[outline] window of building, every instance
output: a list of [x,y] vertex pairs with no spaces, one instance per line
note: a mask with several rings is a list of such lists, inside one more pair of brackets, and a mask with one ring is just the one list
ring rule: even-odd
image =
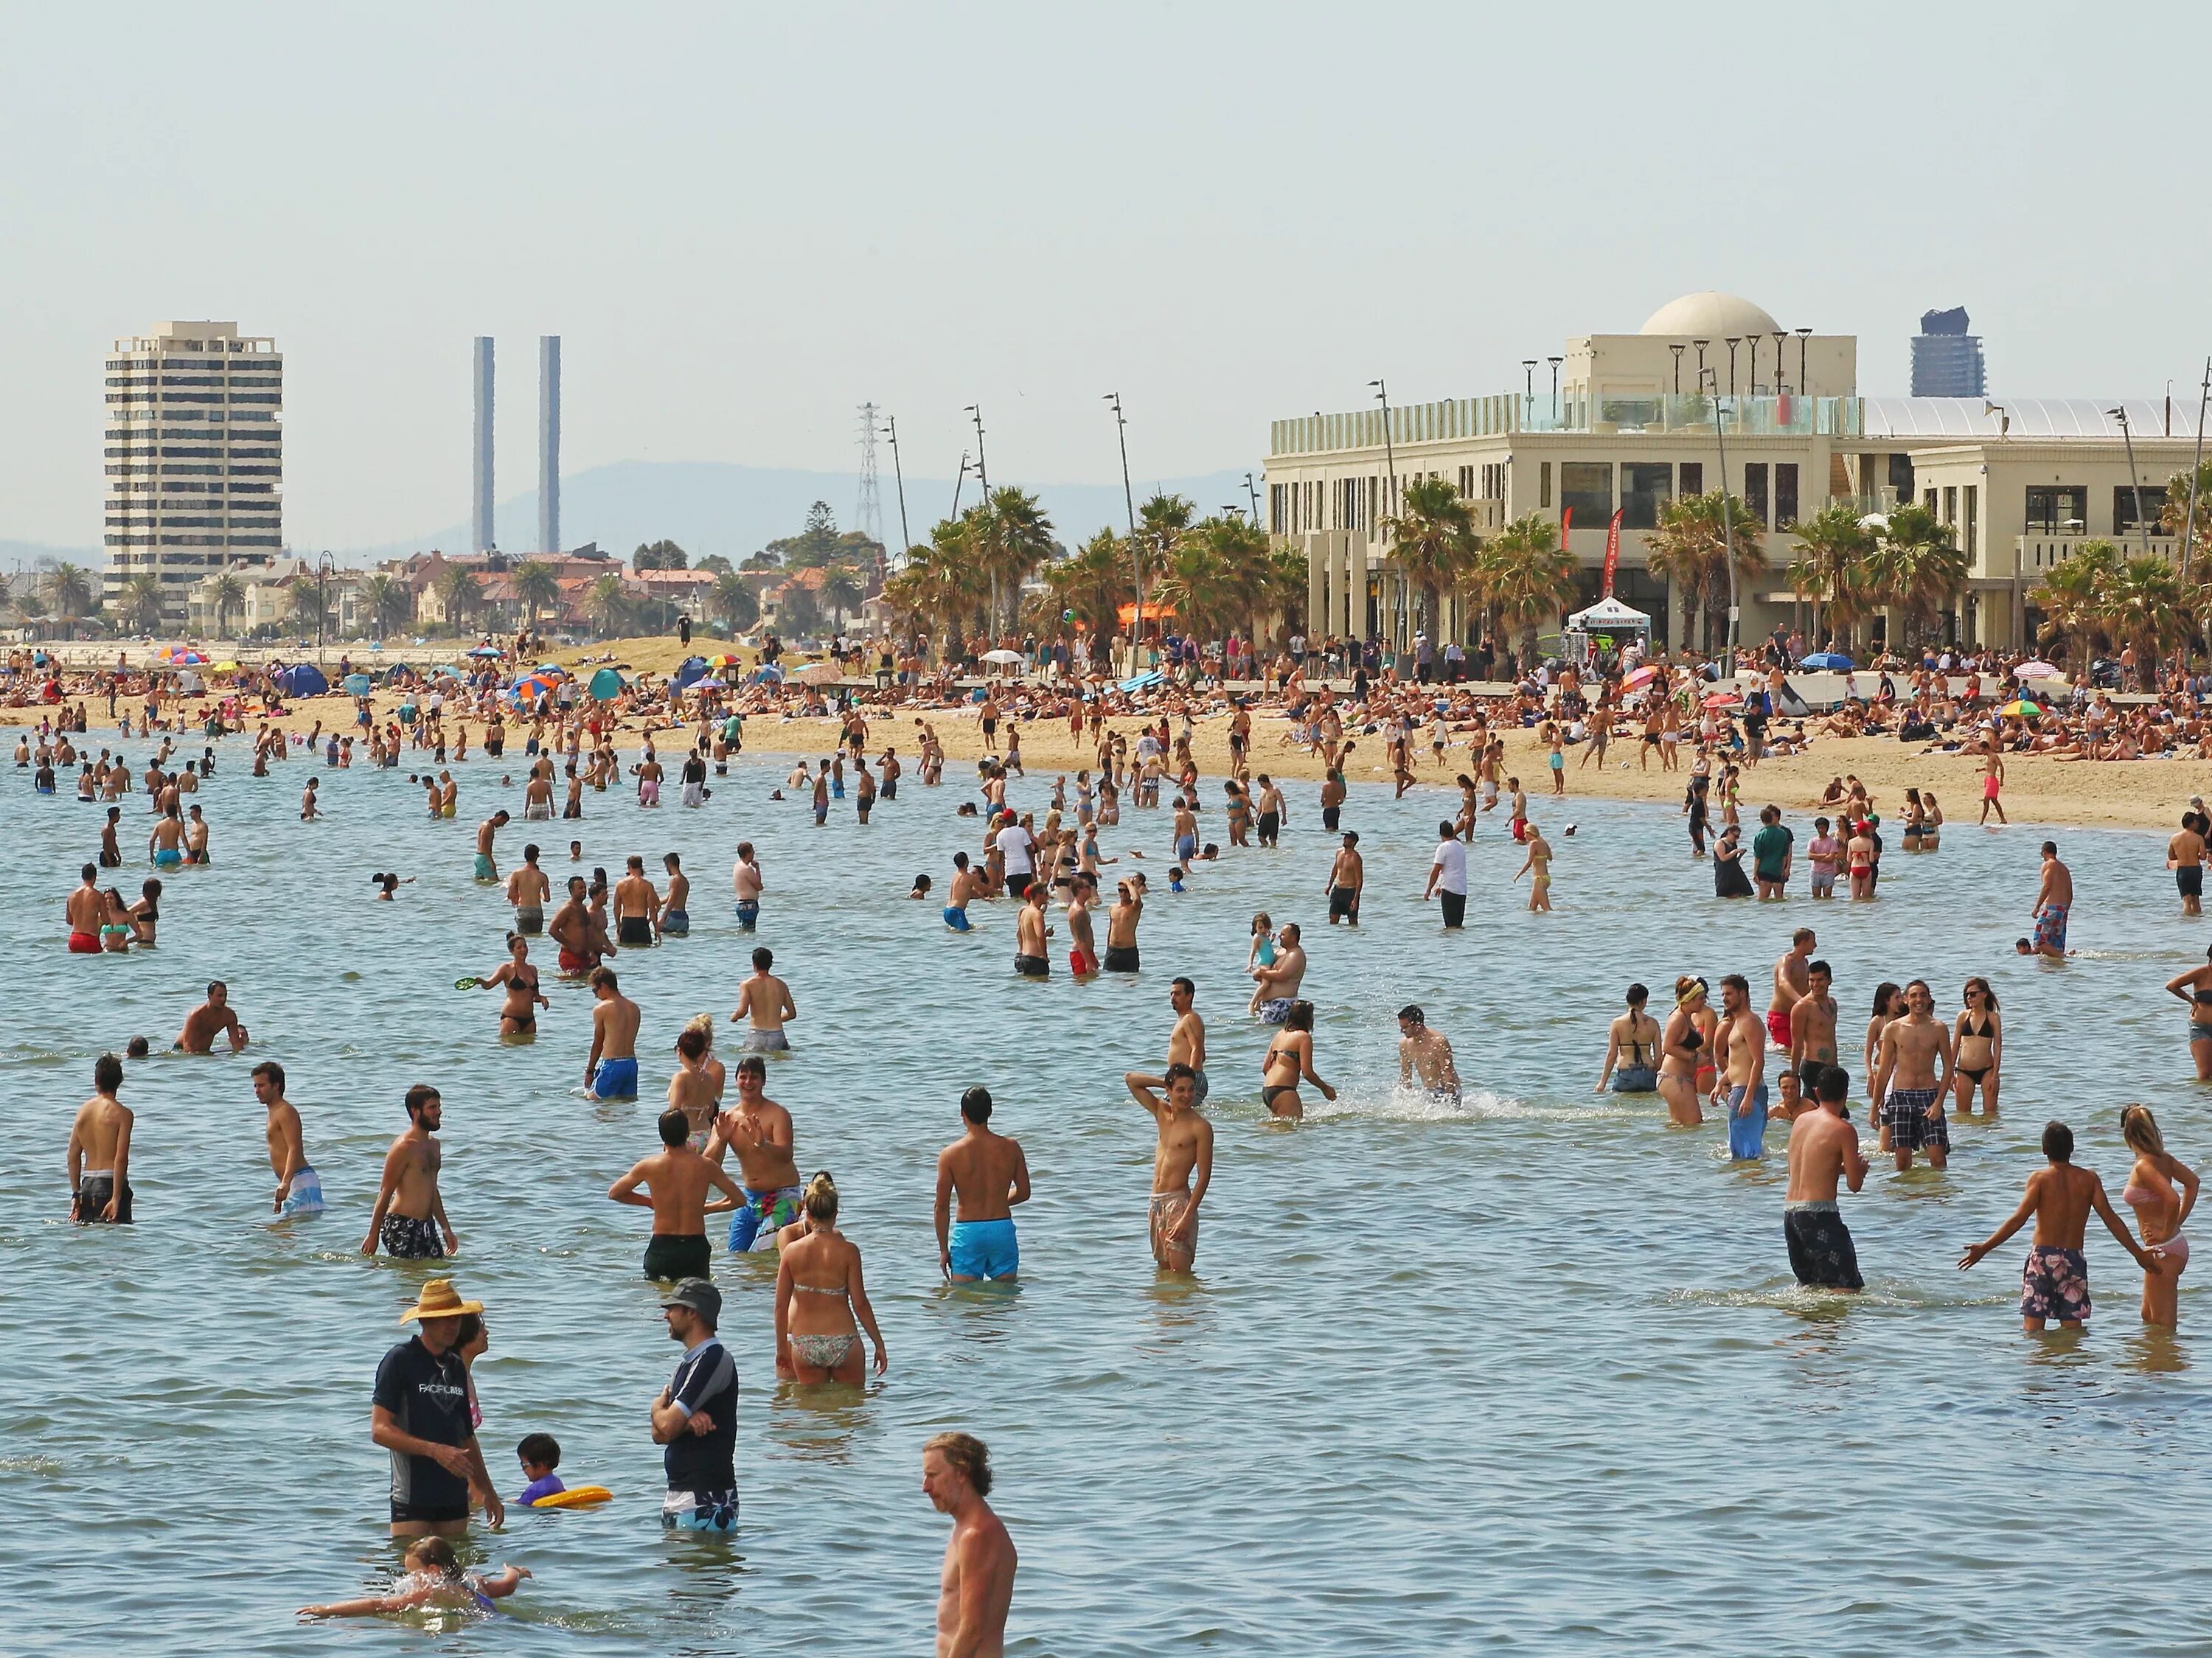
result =
[[1563,513],[1571,511],[1585,528],[1605,525],[1609,520],[1614,507],[1613,490],[1613,464],[1608,462],[1561,462],[1560,466],[1560,504]]
[[2164,489],[2154,484],[2144,484],[2140,490],[2142,513],[2140,521],[2136,511],[2137,489],[2130,485],[2115,486],[2113,515],[2115,537],[2123,537],[2137,533],[2145,522],[2152,533],[2160,533],[2159,519],[2165,495]]
[[1958,504],[1958,490],[1956,486],[1945,486],[1942,492],[1942,501],[1941,516],[1943,522],[1948,525],[1955,525],[1957,521]]
[[1671,463],[1625,463],[1622,467],[1620,503],[1625,529],[1656,529],[1661,507],[1671,497],[1673,487]]
[[1684,496],[1703,494],[1703,465],[1701,462],[1682,462],[1680,466],[1679,477],[1680,493]]
[[1964,527],[1963,549],[1970,559],[1978,554],[1978,486],[1969,485],[1964,488]]
[[1774,469],[1775,501],[1774,504],[1775,521],[1778,525],[1794,523],[1799,516],[1799,466],[1794,463],[1777,463]]
[[1552,474],[1552,464],[1547,460],[1540,463],[1539,469],[1539,508],[1548,509],[1553,504]]
[[1749,463],[1745,465],[1743,498],[1747,507],[1763,526],[1769,522],[1768,465],[1765,463]]
[[1502,501],[1505,495],[1506,480],[1506,467],[1502,464],[1485,464],[1480,466],[1480,498]]
[[1914,498],[1915,481],[1913,465],[1909,453],[1891,453],[1888,459],[1888,485],[1895,493],[1895,500],[1908,503]]
[[2088,491],[2085,486],[2028,486],[2026,490],[2026,527],[2029,532],[2050,535],[2085,533]]

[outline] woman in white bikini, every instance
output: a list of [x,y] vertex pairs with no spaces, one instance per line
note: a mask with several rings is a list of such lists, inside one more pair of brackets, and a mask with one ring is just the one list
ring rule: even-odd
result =
[[2196,1202],[2200,1184],[2195,1173],[2165,1150],[2161,1133],[2149,1108],[2138,1103],[2123,1108],[2121,1121],[2124,1140],[2137,1154],[2121,1197],[2134,1210],[2142,1241],[2160,1266],[2145,1274],[2142,1313],[2144,1324],[2177,1326],[2179,1281],[2188,1260],[2189,1245],[2181,1230]]
[[801,1195],[807,1230],[782,1244],[775,1293],[775,1318],[777,1371],[804,1385],[835,1381],[857,1386],[864,1380],[860,1332],[865,1330],[874,1348],[874,1372],[879,1376],[887,1370],[887,1352],[864,1287],[860,1250],[835,1228],[840,1194],[827,1170],[816,1173]]

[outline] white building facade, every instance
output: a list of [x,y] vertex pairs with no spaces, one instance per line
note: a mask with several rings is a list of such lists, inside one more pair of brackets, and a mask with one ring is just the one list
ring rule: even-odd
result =
[[227,569],[261,570],[273,562],[281,547],[283,360],[270,337],[240,336],[234,321],[157,322],[145,335],[118,338],[106,361],[106,601],[112,607],[127,580],[150,573],[162,583],[166,616],[183,620],[189,590],[209,574]]

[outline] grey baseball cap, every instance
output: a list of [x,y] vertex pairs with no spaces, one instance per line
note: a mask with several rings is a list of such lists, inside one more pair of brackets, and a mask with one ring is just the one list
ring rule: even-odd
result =
[[723,1298],[714,1284],[706,1278],[694,1277],[681,1279],[660,1303],[664,1309],[680,1306],[697,1312],[710,1323],[718,1323]]

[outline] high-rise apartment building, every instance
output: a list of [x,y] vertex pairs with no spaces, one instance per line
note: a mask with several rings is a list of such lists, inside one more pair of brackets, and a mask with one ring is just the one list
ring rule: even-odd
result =
[[1912,342],[1911,387],[1914,397],[1979,398],[1986,395],[1984,364],[1981,340],[1969,332],[1971,322],[1964,307],[1923,313],[1921,332]]
[[561,341],[559,336],[543,336],[539,343],[538,476],[538,551],[548,555],[561,551],[560,531]]
[[495,343],[492,337],[476,337],[472,355],[473,428],[471,550],[481,552],[495,548]]
[[183,616],[186,589],[216,570],[240,566],[258,568],[272,562],[282,545],[282,357],[268,337],[241,337],[234,321],[155,322],[145,335],[117,338],[106,361],[106,598],[112,606],[131,578],[151,573],[162,585],[165,616]]

